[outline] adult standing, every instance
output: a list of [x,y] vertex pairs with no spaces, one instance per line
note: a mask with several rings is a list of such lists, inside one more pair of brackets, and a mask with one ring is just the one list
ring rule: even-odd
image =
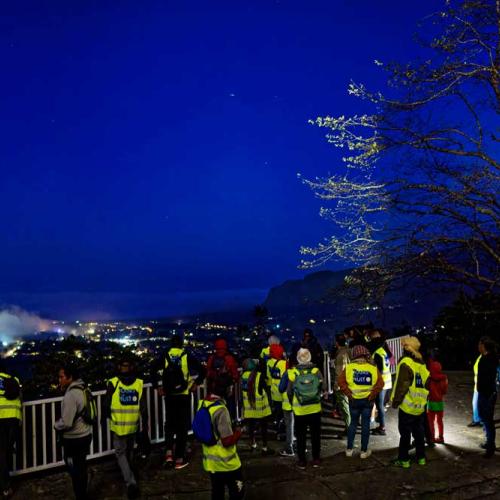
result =
[[393,408],[398,408],[398,427],[400,435],[398,458],[393,461],[393,465],[405,468],[410,468],[409,453],[412,434],[415,441],[417,464],[426,466],[424,423],[423,415],[427,404],[429,382],[429,372],[419,351],[421,342],[415,337],[407,337],[402,339],[401,343],[403,350],[403,355],[398,364],[395,384],[391,398]]
[[494,413],[497,396],[496,387],[496,382],[498,362],[498,357],[495,344],[489,337],[482,337],[479,342],[479,350],[482,354],[478,366],[477,382],[478,402],[478,408],[479,416],[483,424],[486,440],[482,446],[485,450],[485,458],[489,458],[494,455],[496,446],[495,444],[496,432],[494,418]]
[[119,361],[117,375],[109,380],[104,405],[105,414],[110,420],[110,427],[115,454],[126,485],[128,498],[137,498],[139,494],[137,482],[131,467],[131,460],[134,448],[136,436],[142,419],[142,430],[147,432],[148,420],[146,399],[143,389],[144,383],[142,379],[137,377],[133,360],[125,357]]
[[392,377],[390,367],[390,358],[393,356],[388,347],[383,333],[379,330],[374,330],[371,335],[370,347],[375,364],[378,370],[382,375],[384,385],[382,390],[377,395],[375,402],[375,407],[377,412],[378,426],[372,432],[377,435],[386,435],[385,424],[385,399],[387,391],[392,390]]
[[345,435],[347,435],[347,431],[349,427],[351,419],[348,396],[341,390],[338,382],[341,375],[345,370],[350,361],[350,350],[347,346],[347,340],[345,335],[337,335],[335,340],[336,344],[336,351],[334,361],[334,371],[335,375],[334,390],[334,395],[336,404],[345,425]]
[[292,359],[296,359],[299,349],[307,349],[311,354],[311,360],[314,365],[323,373],[324,356],[323,349],[315,336],[310,328],[306,328],[303,333],[303,337],[301,341],[297,343],[292,347],[292,351],[291,355]]
[[86,387],[76,366],[72,364],[65,364],[58,372],[59,387],[64,391],[61,410],[61,418],[55,422],[54,428],[62,438],[63,453],[65,462],[72,480],[73,488],[76,500],[87,500],[87,465],[86,458],[89,452],[92,438],[91,427],[83,418],[84,409],[86,405],[84,391]]
[[480,342],[478,347],[479,351],[479,356],[477,357],[473,366],[474,380],[474,389],[472,401],[472,421],[466,426],[471,427],[477,427],[481,426],[481,422],[478,409],[478,393],[477,388],[478,366],[483,353],[482,350],[483,346],[481,342]]
[[272,344],[270,347],[270,358],[267,362],[266,371],[266,378],[272,409],[273,420],[277,434],[279,434],[280,427],[283,417],[283,410],[282,408],[283,396],[279,389],[280,382],[287,369],[287,362],[284,358],[284,347],[280,344]]
[[302,348],[297,352],[297,360],[298,364],[288,375],[289,380],[287,390],[287,395],[292,404],[295,422],[295,429],[297,440],[298,468],[305,469],[307,464],[306,459],[306,435],[309,427],[311,436],[313,467],[320,467],[321,433],[321,398],[323,391],[323,379],[320,370],[311,361],[311,354],[308,349]]
[[351,417],[351,421],[348,430],[348,438],[347,443],[346,456],[353,457],[354,440],[360,417],[362,430],[361,441],[361,458],[366,460],[372,453],[368,448],[370,433],[370,418],[373,406],[373,402],[383,388],[384,384],[382,376],[372,359],[369,351],[366,347],[358,345],[352,349],[351,361],[340,375],[338,383],[341,390],[349,399],[349,406]]
[[11,496],[13,492],[10,486],[10,469],[12,461],[13,450],[17,433],[22,421],[22,414],[21,391],[20,382],[16,377],[9,373],[0,360],[0,494],[3,498],[7,498]]
[[239,379],[238,363],[233,355],[229,351],[227,341],[223,338],[217,338],[214,343],[215,353],[209,356],[207,363],[207,384],[209,392],[211,385],[217,378],[227,384],[228,389],[226,403],[232,419],[236,420],[236,398],[235,387]]
[[162,377],[162,387],[158,387],[158,393],[164,397],[165,409],[165,442],[166,448],[165,465],[170,468],[181,469],[189,465],[185,452],[186,450],[187,437],[191,421],[191,392],[195,390],[196,385],[202,383],[205,377],[205,369],[195,357],[184,349],[182,337],[175,335],[171,339],[171,347],[160,362]]

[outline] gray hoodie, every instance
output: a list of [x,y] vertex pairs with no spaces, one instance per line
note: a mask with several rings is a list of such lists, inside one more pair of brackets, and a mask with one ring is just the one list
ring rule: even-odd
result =
[[82,412],[85,403],[84,398],[83,389],[85,385],[81,379],[79,379],[72,382],[67,388],[63,397],[61,413],[61,418],[55,422],[54,428],[58,431],[63,432],[63,439],[73,439],[85,437],[91,434],[91,426],[84,422],[83,417],[75,417]]

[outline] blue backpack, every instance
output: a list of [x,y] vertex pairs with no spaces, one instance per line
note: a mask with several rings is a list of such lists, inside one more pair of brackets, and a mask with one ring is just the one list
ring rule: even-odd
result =
[[209,410],[212,406],[218,406],[223,403],[219,400],[207,406],[203,405],[197,410],[192,423],[192,427],[193,433],[196,439],[203,444],[209,446],[214,446],[217,442],[217,438],[215,435]]

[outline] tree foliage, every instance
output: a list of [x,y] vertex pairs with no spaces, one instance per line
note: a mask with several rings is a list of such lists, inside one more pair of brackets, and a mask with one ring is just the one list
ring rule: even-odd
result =
[[371,91],[362,84],[351,82],[348,93],[365,101],[372,110],[371,114],[318,118],[310,122],[328,130],[327,139],[334,146],[347,151],[337,173],[327,178],[303,180],[326,205],[320,213],[335,224],[335,234],[315,247],[303,247],[302,268],[311,268],[335,258],[355,264],[358,269],[348,278],[365,297],[376,293],[382,296],[393,286],[415,279],[463,285],[468,290],[481,293],[498,291],[500,280],[500,165],[499,161],[500,137],[498,128],[500,111],[500,2],[492,0],[468,0],[459,2],[446,2],[444,9],[428,17],[424,22],[428,35],[420,40],[429,52],[428,60],[403,64],[374,62],[389,74],[386,93]]

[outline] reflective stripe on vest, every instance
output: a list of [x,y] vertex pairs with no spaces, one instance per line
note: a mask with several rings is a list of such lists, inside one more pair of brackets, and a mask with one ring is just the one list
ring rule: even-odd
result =
[[[202,444],[203,454],[203,465],[205,470],[212,473],[219,472],[228,472],[236,470],[242,466],[237,452],[236,445],[232,445],[228,447],[224,447],[221,443],[219,437],[216,444],[212,446]],[[208,410],[210,414],[215,434],[217,434],[214,423],[214,416],[216,412],[221,411],[227,412],[227,418],[230,422],[229,412],[224,404],[216,405],[212,405],[213,401],[202,400],[197,407],[208,406]]]
[[384,389],[388,389],[392,388],[392,378],[390,368],[390,359],[388,353],[382,346],[375,351],[373,356],[378,355],[381,357],[383,365],[382,375],[384,382]]
[[[185,349],[179,348],[171,348],[168,352],[169,357],[173,360],[179,359],[180,357],[181,363],[181,369],[185,379],[188,383],[186,388],[184,391],[174,394],[185,395],[190,393],[191,386],[193,385],[193,381],[190,378],[188,364],[187,355],[184,350]],[[168,361],[166,358],[164,367],[166,368],[168,365]]]
[[22,420],[22,404],[20,398],[10,400],[4,397],[5,392],[3,388],[3,379],[14,378],[20,386],[19,379],[8,374],[4,373],[0,373],[0,419],[14,418]]
[[363,399],[368,398],[374,387],[377,381],[378,371],[376,367],[369,363],[363,362],[365,363],[350,362],[346,368],[346,378],[347,384],[352,393],[354,399]]
[[398,379],[400,368],[404,363],[413,371],[413,379],[408,391],[405,396],[399,408],[406,413],[413,415],[420,415],[424,412],[426,405],[429,391],[425,387],[429,374],[427,367],[422,363],[418,363],[408,357],[403,357],[397,367],[396,384]]
[[[317,413],[321,413],[321,402],[305,405],[301,405],[294,393],[292,401],[292,409],[295,415],[300,416]],[[299,373],[298,368],[294,368],[289,371],[289,379],[291,382],[295,382],[296,377]],[[311,369],[311,373],[315,374],[319,374],[319,370],[316,366]]]
[[243,419],[252,418],[261,419],[272,414],[267,394],[264,390],[261,396],[258,392],[259,385],[260,383],[261,373],[257,372],[255,379],[255,406],[251,405],[248,395],[248,380],[252,372],[250,371],[246,371],[242,373],[241,382],[243,401]]
[[[272,401],[279,402],[283,401],[283,397],[279,390],[279,385],[282,377],[286,370],[286,361],[284,360],[269,359],[267,363],[267,384],[270,388],[271,396]],[[271,375],[271,370],[275,369],[279,371],[279,379],[273,378]]]
[[474,391],[477,392],[477,385],[478,373],[479,363],[482,356],[483,355],[479,355],[475,363],[473,368],[474,374]]
[[134,383],[130,385],[126,385],[121,382],[117,376],[108,381],[115,387],[111,402],[111,413],[110,430],[120,436],[136,433],[139,427],[140,415],[140,402],[143,390],[143,380],[137,378]]

